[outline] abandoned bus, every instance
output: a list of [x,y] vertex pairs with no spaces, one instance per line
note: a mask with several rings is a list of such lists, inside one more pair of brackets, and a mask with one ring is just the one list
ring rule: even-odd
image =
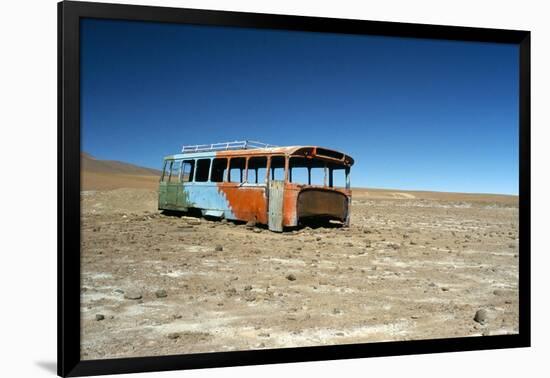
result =
[[158,205],[159,210],[185,211],[198,208],[203,215],[242,221],[251,221],[267,225],[270,230],[280,232],[286,227],[296,226],[309,219],[336,220],[348,227],[350,220],[351,191],[350,186],[350,168],[354,162],[350,156],[340,152],[316,146],[293,146],[279,147],[251,141],[240,141],[207,145],[184,146],[181,153],[164,157],[163,171],[160,181]]

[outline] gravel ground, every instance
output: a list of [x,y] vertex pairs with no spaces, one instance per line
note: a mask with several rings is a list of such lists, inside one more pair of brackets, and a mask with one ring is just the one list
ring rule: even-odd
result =
[[249,225],[195,218],[163,215],[156,210],[157,192],[139,189],[82,192],[81,308],[82,359],[94,359],[372,342],[377,341],[423,339],[518,333],[518,200],[498,201],[480,196],[459,200],[457,196],[435,200],[404,193],[377,197],[367,193],[354,193],[351,228],[303,228],[279,234]]

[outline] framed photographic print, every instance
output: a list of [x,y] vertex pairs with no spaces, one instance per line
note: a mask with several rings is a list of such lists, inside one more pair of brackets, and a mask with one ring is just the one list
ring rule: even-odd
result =
[[530,32],[504,30],[63,1],[58,4],[59,36],[59,192],[58,375],[74,376],[519,347],[530,346]]

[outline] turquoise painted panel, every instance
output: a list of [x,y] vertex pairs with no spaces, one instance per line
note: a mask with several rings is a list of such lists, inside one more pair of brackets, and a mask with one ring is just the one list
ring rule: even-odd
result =
[[206,210],[220,211],[223,212],[223,216],[228,219],[236,219],[236,217],[231,210],[228,201],[223,192],[218,189],[216,183],[198,183],[195,182],[191,183],[185,183],[183,186],[183,190],[189,206]]

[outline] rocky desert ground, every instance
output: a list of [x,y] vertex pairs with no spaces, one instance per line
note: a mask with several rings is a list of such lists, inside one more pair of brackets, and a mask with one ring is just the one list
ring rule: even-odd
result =
[[163,214],[157,211],[156,177],[124,175],[96,171],[83,175],[83,190],[81,194],[81,354],[83,359],[95,359],[289,347],[518,333],[518,197],[510,196],[358,189],[354,190],[351,228],[305,227],[278,234],[256,226],[209,219]]

